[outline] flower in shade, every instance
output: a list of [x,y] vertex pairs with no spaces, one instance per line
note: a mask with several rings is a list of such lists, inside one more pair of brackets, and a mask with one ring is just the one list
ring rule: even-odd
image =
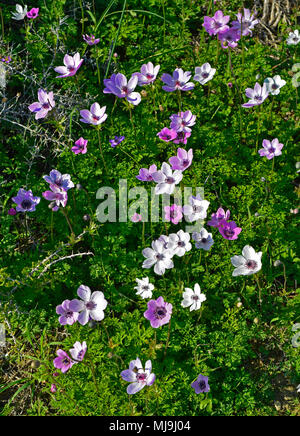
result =
[[141,279],[136,279],[138,286],[137,286],[133,288],[137,290],[136,295],[140,295],[142,299],[148,298],[152,298],[152,290],[154,289],[154,285],[150,283],[149,282],[149,277],[146,277]]
[[57,354],[58,357],[55,358],[53,362],[55,368],[60,369],[62,373],[64,373],[68,371],[75,363],[69,356],[66,352],[61,349],[59,349],[56,354]]
[[55,384],[51,384],[51,388],[50,389],[51,393],[55,393],[57,390],[57,388]]
[[203,85],[212,79],[216,72],[216,69],[212,68],[210,64],[209,63],[205,63],[200,67],[196,67],[195,70],[195,74],[193,79]]
[[157,300],[150,300],[147,304],[148,309],[144,313],[144,317],[151,322],[150,323],[153,328],[157,328],[169,322],[171,317],[172,311],[172,304],[165,302],[161,295]]
[[190,288],[185,288],[185,292],[183,292],[183,299],[181,303],[181,306],[185,308],[186,307],[190,307],[190,311],[197,310],[199,310],[201,306],[201,303],[205,301],[207,299],[206,298],[205,294],[202,294],[201,291],[200,287],[198,283],[197,282],[194,286],[194,290]]
[[115,136],[114,138],[109,140],[111,147],[115,148],[118,145],[125,139],[125,136]]
[[165,219],[166,221],[170,221],[174,224],[177,225],[180,220],[181,222],[181,220],[183,216],[182,211],[182,207],[179,205],[174,204],[171,206],[166,206],[164,207],[165,215]]
[[81,344],[78,340],[73,346],[73,348],[69,350],[70,353],[74,361],[82,361],[84,357],[87,350],[87,345],[85,341]]
[[231,23],[234,29],[235,30],[244,36],[251,35],[255,25],[259,23],[259,20],[255,18],[256,14],[256,12],[255,11],[252,15],[250,10],[245,8],[244,9],[244,15],[240,12],[236,15],[238,20]]
[[178,170],[183,171],[187,169],[191,164],[193,159],[193,150],[189,148],[188,152],[182,148],[178,148],[177,151],[177,156],[172,156],[169,160],[170,165],[171,163],[172,169],[173,170]]
[[179,90],[184,91],[188,91],[193,89],[195,85],[194,83],[190,82],[189,81],[191,77],[191,72],[187,71],[188,72],[184,72],[181,68],[176,68],[172,75],[165,73],[162,75],[161,80],[166,84],[161,88],[168,92],[171,92]]
[[264,81],[265,84],[266,82],[268,93],[272,95],[277,95],[280,93],[280,89],[286,84],[286,81],[282,79],[281,78],[279,75],[276,75],[272,78],[266,78]]
[[7,213],[8,213],[8,215],[12,216],[16,215],[17,212],[16,211],[14,208],[10,208]]
[[39,9],[40,8],[32,8],[31,10],[27,12],[27,18],[32,19],[34,19],[38,17]]
[[153,174],[153,173],[157,172],[157,166],[154,164],[150,166],[149,169],[143,168],[140,169],[139,174],[136,178],[141,181],[154,181],[152,176]]
[[246,245],[242,251],[242,255],[236,255],[231,258],[231,263],[235,268],[233,272],[232,276],[247,275],[251,275],[257,272],[261,269],[262,263],[261,265],[261,260],[262,252],[256,253],[252,246]]
[[12,62],[11,61],[11,57],[10,56],[6,56],[1,58],[1,62],[8,63]]
[[205,251],[209,251],[211,247],[214,243],[212,236],[212,234],[207,232],[206,228],[202,228],[199,232],[193,232],[192,237],[192,238],[195,242],[195,247],[198,249],[204,249]]
[[77,52],[74,56],[71,56],[67,54],[65,55],[63,60],[64,64],[64,66],[60,66],[53,69],[60,75],[56,77],[58,78],[62,78],[69,77],[75,75],[82,64],[84,60],[80,58],[80,53]]
[[180,257],[184,256],[184,254],[192,249],[192,246],[190,242],[190,234],[181,230],[180,230],[176,233],[177,234],[173,233],[169,235],[168,249],[172,251],[174,256],[175,255],[176,255]]
[[233,48],[237,47],[238,46],[238,42],[240,39],[240,33],[236,30],[233,28],[229,28],[229,29],[223,32],[218,33],[218,38],[221,42],[221,44],[222,48],[227,49],[228,47]]
[[246,96],[250,99],[249,100],[248,102],[243,104],[244,105],[241,106],[246,108],[256,106],[262,104],[269,94],[268,95],[267,86],[265,82],[262,87],[256,82],[254,89],[248,87],[245,91]]
[[189,205],[184,205],[183,208],[183,212],[185,216],[185,220],[188,222],[192,222],[196,221],[200,219],[205,219],[207,215],[207,210],[210,204],[207,200],[203,200],[199,193],[198,195],[189,197]]
[[159,275],[163,275],[166,269],[170,269],[174,267],[172,259],[173,255],[173,251],[165,247],[165,243],[161,240],[156,240],[152,242],[152,248],[148,247],[143,249],[142,253],[146,260],[144,260],[142,267],[149,269],[154,265],[154,272]]
[[207,32],[211,35],[215,35],[228,29],[230,27],[226,24],[230,21],[230,16],[224,16],[223,11],[219,10],[213,15],[215,16],[211,17],[205,16],[203,26]]
[[276,156],[278,156],[282,154],[282,152],[281,151],[284,145],[281,142],[280,144],[278,138],[274,138],[272,141],[265,139],[263,140],[262,145],[264,147],[257,152],[261,155],[259,156],[265,156],[268,160],[272,159]]
[[134,73],[138,78],[138,85],[140,86],[147,85],[154,82],[156,78],[160,68],[160,65],[155,66],[150,62],[146,63],[148,64],[143,64],[141,68],[140,72]]
[[108,115],[105,113],[106,109],[106,106],[100,107],[100,105],[96,102],[91,105],[90,110],[85,109],[80,111],[81,118],[80,121],[87,124],[91,124],[96,126],[101,124],[106,120]]
[[239,228],[235,222],[234,221],[228,222],[226,220],[222,220],[219,222],[218,229],[219,231],[224,238],[228,240],[234,240],[238,238],[238,236],[242,230],[242,228]]
[[163,162],[161,170],[157,171],[152,174],[153,180],[158,184],[155,188],[155,194],[157,195],[165,193],[171,195],[174,191],[175,185],[179,184],[183,176],[181,170],[175,170],[173,173],[169,164]]
[[134,91],[138,83],[138,76],[134,75],[130,78],[128,82],[126,77],[123,74],[119,73],[118,74],[114,74],[108,79],[104,79],[104,83],[105,87],[103,92],[107,94],[113,94],[120,98],[125,98],[130,103],[134,105],[138,105],[141,101],[141,97],[140,93]]
[[61,316],[59,318],[59,323],[62,325],[73,325],[76,321],[77,323],[79,313],[77,312],[73,312],[69,307],[70,300],[64,300],[62,304],[57,306],[56,309],[56,313]]
[[294,31],[289,33],[289,35],[286,41],[287,45],[297,45],[300,41],[300,34],[298,29],[297,29]]
[[139,222],[143,219],[142,218],[141,214],[136,213],[130,218],[132,222],[137,223],[135,222]]
[[187,132],[181,131],[182,132],[177,132],[177,136],[176,137],[173,141],[174,144],[181,144],[179,143],[187,144],[187,137],[188,139],[191,135],[191,132]]
[[151,360],[146,361],[145,370],[144,370],[141,362],[139,358],[135,358],[137,359],[131,361],[129,365],[129,369],[122,371],[120,375],[126,381],[131,383],[127,388],[127,393],[131,395],[136,393],[143,389],[146,385],[149,386],[153,384],[155,380],[155,374],[151,373],[152,369],[152,365]]
[[12,18],[15,20],[23,20],[27,14],[27,5],[24,6],[24,9],[21,5],[17,4],[16,5],[16,12],[13,12],[12,14]]
[[87,35],[81,35],[83,36],[83,40],[90,46],[98,44],[100,40],[100,38],[96,39],[94,35],[89,35],[85,34]]
[[81,137],[75,142],[75,146],[72,147],[72,151],[76,154],[83,154],[87,153],[87,146],[88,140],[86,140],[82,137]]
[[54,185],[58,188],[60,188],[66,191],[74,187],[74,183],[71,180],[71,176],[68,174],[62,174],[57,170],[53,169],[55,170],[51,170],[49,176],[43,176],[44,180],[51,185]]
[[177,132],[176,131],[172,129],[167,129],[169,128],[165,127],[158,133],[157,132],[157,137],[158,135],[160,139],[166,142],[167,142],[171,141],[176,138],[177,134]]
[[197,394],[202,393],[206,393],[210,391],[210,387],[208,383],[208,377],[200,374],[199,375],[196,381],[194,381],[191,385],[192,388],[195,389],[195,393]]
[[171,123],[170,127],[177,132],[191,132],[191,127],[195,124],[196,116],[192,114],[192,112],[188,110],[189,111],[183,112],[179,114],[175,114],[171,115],[170,120],[171,118]]
[[32,103],[28,108],[30,111],[35,113],[35,120],[39,119],[44,118],[47,116],[48,112],[52,110],[55,105],[54,97],[52,92],[47,93],[47,92],[42,89],[41,88],[38,92],[38,100],[40,101]]
[[36,206],[40,201],[40,197],[34,196],[31,190],[26,191],[22,188],[20,188],[16,197],[13,197],[12,200],[17,204],[16,211],[19,212],[31,212],[35,211]]
[[96,291],[92,293],[89,287],[82,284],[77,290],[77,294],[82,300],[75,299],[71,300],[69,304],[70,309],[75,312],[79,312],[78,322],[82,325],[86,325],[90,318],[96,321],[100,321],[104,319],[104,310],[107,306],[107,302],[104,297],[103,293],[99,291]]
[[57,185],[50,184],[50,192],[49,190],[42,193],[43,197],[47,200],[53,202],[50,206],[53,211],[58,211],[60,206],[65,207],[67,203],[68,198],[67,193],[64,189],[56,186]]
[[211,220],[207,222],[208,225],[214,227],[218,228],[220,224],[220,222],[225,220],[226,222],[229,218],[230,216],[230,212],[228,209],[225,213],[225,211],[223,208],[219,208],[215,214],[214,212],[211,216]]

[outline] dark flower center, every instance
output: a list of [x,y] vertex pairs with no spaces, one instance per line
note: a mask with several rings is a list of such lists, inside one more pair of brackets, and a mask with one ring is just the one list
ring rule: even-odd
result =
[[73,316],[73,312],[71,311],[67,311],[66,313],[65,311],[65,315],[67,318],[71,318]]
[[150,74],[147,74],[146,77],[148,80],[151,80],[154,76]]
[[84,350],[82,350],[78,353],[77,358],[77,360],[81,360],[83,356],[84,352]]
[[68,66],[67,68],[69,72],[74,72],[75,71],[75,67],[73,66]]
[[203,73],[202,74],[203,79],[204,78],[208,78],[209,76],[209,74],[205,72]]
[[205,244],[207,242],[207,238],[202,238],[201,242]]
[[160,253],[156,255],[156,259],[159,261],[162,261],[164,259],[164,255]]
[[199,296],[197,295],[193,295],[191,298],[192,300],[197,301],[199,298]]
[[206,384],[205,381],[201,380],[199,383],[199,386],[200,390],[204,390],[206,388]]
[[146,380],[147,376],[147,374],[145,373],[138,373],[136,376],[138,382],[142,382]]
[[228,229],[224,230],[224,232],[225,236],[230,237],[234,236],[234,231],[231,229]]
[[157,307],[154,314],[157,319],[161,319],[164,318],[167,312],[165,308],[163,307]]
[[127,86],[123,86],[122,89],[122,93],[126,95],[128,94],[128,87]]
[[182,162],[182,165],[185,167],[189,165],[189,160],[188,159],[184,159]]
[[89,310],[93,310],[95,309],[97,305],[92,301],[88,301],[90,302],[86,303],[86,308]]
[[278,88],[278,84],[277,86],[274,82],[274,84],[272,84],[271,88],[275,90],[276,89]]
[[144,285],[143,287],[142,285],[142,289],[145,291],[148,291],[149,290],[149,286],[148,285]]
[[50,107],[49,103],[44,103],[43,106],[44,109],[49,109]]
[[22,201],[21,205],[23,209],[30,209],[32,205],[32,204],[31,200],[27,199],[26,199]]
[[253,260],[248,260],[246,264],[246,266],[248,269],[252,269],[253,270],[257,267],[257,263]]
[[180,241],[176,244],[180,247],[184,247],[185,246],[185,242],[184,241]]
[[70,362],[68,358],[66,356],[62,361],[63,365],[68,365]]
[[165,181],[166,183],[171,184],[175,183],[175,179],[172,177],[167,177]]
[[269,153],[274,153],[275,152],[275,148],[271,147],[269,149]]
[[201,212],[203,208],[200,206],[198,206],[194,205],[193,207],[193,211],[196,213],[200,213]]
[[262,96],[258,95],[257,95],[253,98],[257,101],[262,101]]
[[99,121],[100,119],[100,117],[95,115],[93,115],[93,120],[95,121]]

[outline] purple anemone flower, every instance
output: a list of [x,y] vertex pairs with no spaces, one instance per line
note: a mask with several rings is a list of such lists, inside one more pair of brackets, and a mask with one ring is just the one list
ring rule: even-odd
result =
[[252,31],[255,25],[259,23],[259,19],[255,19],[256,12],[254,12],[251,16],[251,13],[249,9],[244,8],[244,14],[243,16],[240,12],[236,15],[238,20],[231,23],[234,29],[244,36],[251,35],[252,35]]
[[191,164],[193,159],[193,150],[189,148],[188,152],[182,148],[178,148],[177,151],[177,156],[172,156],[169,160],[170,163],[172,167],[172,170],[178,170],[183,171],[187,169]]
[[10,63],[12,59],[11,58],[10,56],[6,56],[1,58],[1,62],[8,63]]
[[170,127],[177,132],[191,132],[191,128],[189,128],[196,124],[196,116],[192,114],[192,113],[189,109],[188,111],[182,112],[179,114],[175,114],[171,115],[170,120],[171,118],[171,123]]
[[34,19],[38,17],[39,12],[39,8],[32,8],[31,10],[27,12],[27,18],[32,19]]
[[8,215],[12,216],[16,215],[17,211],[16,213],[16,209],[12,208],[10,208],[7,213],[8,213]]
[[145,371],[139,358],[135,358],[137,359],[131,361],[129,365],[129,369],[122,371],[120,375],[126,381],[131,383],[127,388],[127,394],[134,394],[138,392],[146,386],[149,386],[153,384],[155,380],[155,374],[151,373],[152,369],[152,365],[151,360],[148,360],[145,365]]
[[215,35],[226,30],[230,27],[226,24],[230,21],[230,16],[224,16],[222,11],[218,10],[214,15],[213,17],[204,16],[204,22],[203,26],[207,32],[211,35]]
[[80,53],[77,52],[74,56],[71,56],[67,54],[65,55],[63,60],[64,64],[64,66],[60,66],[55,68],[53,69],[60,75],[55,78],[61,78],[70,77],[76,74],[83,62],[83,59],[80,58]]
[[72,150],[76,155],[81,153],[82,154],[86,154],[87,152],[87,146],[88,140],[86,140],[82,137],[81,137],[75,142],[75,146],[72,147]]
[[165,127],[158,133],[157,132],[157,137],[158,135],[160,139],[166,142],[169,142],[176,138],[177,134],[177,132],[176,131],[172,129],[167,129],[169,128]]
[[47,93],[47,92],[42,89],[41,88],[38,92],[38,100],[40,101],[32,103],[28,108],[31,112],[35,112],[35,120],[39,119],[44,118],[47,116],[48,112],[52,110],[55,105],[54,97],[52,92]]
[[151,300],[147,303],[148,309],[144,313],[144,317],[151,322],[150,323],[153,328],[157,328],[169,322],[171,317],[172,311],[172,304],[165,302],[161,295],[157,300]]
[[104,112],[106,111],[106,106],[100,107],[100,106],[96,101],[95,103],[91,105],[90,110],[81,110],[80,113],[81,117],[80,121],[87,124],[98,125],[102,124],[107,118],[108,115]]
[[78,312],[73,312],[69,307],[70,300],[64,300],[62,304],[57,306],[56,309],[56,313],[61,316],[59,318],[59,323],[62,325],[72,325],[76,322],[77,322],[79,314]]
[[59,171],[54,169],[55,170],[51,170],[49,176],[43,176],[44,180],[51,185],[55,185],[58,188],[60,188],[66,191],[74,187],[74,184],[71,180],[71,176],[68,174],[64,174],[62,175]]
[[225,214],[225,212],[223,208],[219,208],[215,214],[214,212],[211,216],[211,220],[207,222],[208,225],[213,227],[218,228],[220,224],[221,221],[228,221],[228,220],[230,216],[230,212],[228,209]]
[[183,132],[177,132],[177,136],[176,137],[173,141],[174,144],[181,144],[179,143],[187,144],[187,139],[191,136],[191,132],[187,132],[181,131]]
[[141,181],[146,181],[151,182],[149,181],[154,181],[152,176],[153,174],[153,173],[157,172],[157,166],[154,164],[150,166],[149,169],[143,168],[140,169],[139,174],[136,178]]
[[234,48],[238,46],[238,42],[240,39],[240,33],[236,30],[232,28],[229,28],[229,29],[223,32],[218,33],[218,38],[221,42],[221,45],[223,49]]
[[87,350],[87,345],[85,341],[81,344],[78,340],[73,346],[73,348],[69,350],[70,353],[75,362],[79,362],[83,360],[86,352]]
[[165,215],[165,219],[166,221],[170,221],[174,224],[177,225],[180,220],[181,222],[182,216],[183,218],[182,207],[179,205],[174,204],[171,206],[166,206],[164,207]]
[[228,222],[224,220],[221,220],[219,224],[218,229],[221,234],[225,239],[230,240],[234,240],[238,238],[238,236],[242,230],[242,228],[239,228],[235,222],[234,221]]
[[104,319],[104,310],[107,306],[107,302],[104,297],[103,293],[99,291],[96,291],[92,293],[89,287],[82,284],[77,290],[77,294],[82,300],[74,299],[68,304],[70,309],[76,312],[80,312],[78,319],[78,322],[82,325],[86,325],[90,318],[96,321],[100,321]]
[[256,82],[254,89],[248,88],[245,91],[246,96],[251,100],[241,106],[246,108],[256,106],[262,104],[269,94],[268,95],[267,86],[265,82],[262,87]]
[[55,358],[53,362],[55,368],[60,369],[62,373],[64,373],[68,371],[75,363],[64,350],[60,349],[58,350],[57,351],[57,356],[59,356]]
[[268,160],[272,159],[276,156],[278,156],[282,154],[282,152],[281,151],[284,145],[280,143],[279,142],[278,138],[275,138],[271,141],[264,139],[262,143],[263,146],[264,147],[257,152],[261,155],[259,156],[265,156]]
[[155,66],[150,62],[146,63],[148,64],[143,64],[141,68],[140,72],[134,73],[138,78],[138,85],[141,86],[147,85],[154,82],[155,81],[160,68],[160,65]]
[[87,35],[81,35],[83,36],[83,40],[90,46],[98,44],[100,42],[100,38],[96,39],[94,35],[90,35],[90,36],[86,34]]
[[197,394],[202,393],[206,393],[210,391],[210,387],[208,383],[208,377],[200,374],[199,375],[196,381],[194,381],[191,385],[192,388],[195,389],[195,393]]
[[34,196],[33,195],[31,190],[26,191],[22,188],[20,188],[16,197],[13,197],[12,200],[17,204],[16,211],[19,212],[34,212],[37,204],[39,204],[40,200],[40,197]]
[[50,184],[50,187],[51,191],[46,191],[42,193],[43,197],[47,200],[53,202],[49,205],[53,211],[58,211],[60,206],[65,207],[67,203],[68,198],[67,193],[64,189],[57,187],[56,185]]
[[108,79],[104,79],[104,83],[105,87],[103,92],[107,94],[113,94],[120,98],[125,98],[130,103],[134,105],[138,105],[141,101],[141,97],[140,93],[134,91],[138,83],[138,75],[132,75],[128,82],[126,77],[123,74],[119,73],[118,74],[114,74]]
[[189,71],[185,72],[180,68],[176,68],[172,75],[165,73],[162,75],[161,80],[166,84],[161,88],[168,92],[171,92],[179,90],[182,91],[188,91],[193,89],[195,85],[193,82],[189,82],[190,79],[192,74]]
[[125,139],[125,136],[115,136],[113,139],[109,140],[109,141],[111,145],[111,147],[115,148],[118,145]]

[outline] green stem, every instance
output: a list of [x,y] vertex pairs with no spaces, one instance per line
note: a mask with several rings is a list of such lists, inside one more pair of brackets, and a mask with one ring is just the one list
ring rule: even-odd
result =
[[80,7],[81,11],[82,19],[81,18],[82,26],[82,34],[84,34],[84,8],[83,10],[82,0],[79,0]]
[[104,157],[102,147],[100,135],[100,129],[101,128],[97,127],[98,140],[100,149],[100,151],[102,159],[106,174],[108,175],[108,171]]
[[171,323],[171,319],[170,319],[168,327],[168,334],[165,348],[164,355],[163,359],[165,359],[167,351],[167,350],[169,343],[170,337]]
[[73,230],[72,226],[69,219],[67,215],[67,213],[64,208],[61,208],[61,210],[66,219],[67,222],[70,230],[71,232],[71,234],[75,235],[74,231]]

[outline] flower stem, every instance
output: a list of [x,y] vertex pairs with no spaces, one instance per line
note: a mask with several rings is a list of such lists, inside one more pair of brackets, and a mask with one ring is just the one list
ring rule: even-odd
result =
[[163,359],[165,359],[167,351],[167,350],[169,343],[170,337],[171,323],[171,319],[170,319],[168,327],[168,333],[165,349]]
[[100,130],[101,129],[97,128],[98,139],[100,150],[101,155],[105,171],[108,176],[108,171],[104,157],[102,147],[100,135]]
[[258,277],[255,275],[255,279],[257,283],[258,289],[259,287],[259,302],[261,308],[262,299],[261,292],[262,291],[261,288]]
[[72,226],[65,210],[64,209],[63,207],[61,210],[66,219],[67,222],[72,235],[76,235],[75,234],[73,230]]

